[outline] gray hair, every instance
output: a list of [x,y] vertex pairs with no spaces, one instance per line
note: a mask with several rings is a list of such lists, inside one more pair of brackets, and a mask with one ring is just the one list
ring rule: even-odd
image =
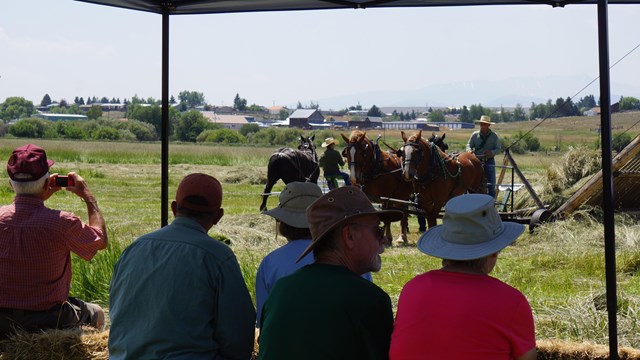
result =
[[9,180],[12,187],[16,195],[38,195],[42,192],[45,182],[49,180],[50,175],[48,172],[40,178],[36,180],[27,182],[23,182],[15,181],[11,179]]
[[478,259],[468,260],[460,260],[442,259],[442,265],[445,266],[452,265],[461,267],[466,268],[472,270],[484,272],[487,263],[490,256],[486,256]]

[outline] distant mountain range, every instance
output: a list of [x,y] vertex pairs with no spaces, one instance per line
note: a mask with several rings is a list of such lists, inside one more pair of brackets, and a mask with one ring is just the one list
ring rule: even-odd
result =
[[[533,103],[546,103],[550,98],[554,103],[557,98],[573,97],[574,102],[588,95],[594,95],[597,101],[599,97],[599,82],[596,81],[583,90],[594,79],[587,76],[550,76],[548,77],[527,77],[511,78],[500,80],[485,80],[458,82],[430,85],[420,89],[403,91],[374,91],[334,97],[319,99],[318,103],[323,110],[337,110],[360,104],[366,109],[374,105],[380,108],[407,107],[459,107],[466,105],[480,104],[486,107],[500,107],[511,108],[519,104],[527,109]],[[640,97],[640,86],[611,83],[612,102],[618,101],[621,96],[627,96]]]

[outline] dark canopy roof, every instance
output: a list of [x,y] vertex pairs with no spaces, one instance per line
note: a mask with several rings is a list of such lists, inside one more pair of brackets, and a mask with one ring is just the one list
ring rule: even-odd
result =
[[[169,14],[196,14],[274,11],[308,10],[381,8],[402,7],[464,6],[475,5],[549,5],[555,7],[562,7],[568,4],[596,4],[597,0],[560,0],[556,1],[546,0],[418,0],[353,0],[349,1],[337,0],[76,0],[80,1],[156,13],[162,13],[164,4],[169,4]],[[609,0],[608,4],[639,4],[640,0]]]

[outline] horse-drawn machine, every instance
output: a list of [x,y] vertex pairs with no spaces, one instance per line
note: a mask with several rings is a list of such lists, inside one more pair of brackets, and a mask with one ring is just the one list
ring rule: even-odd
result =
[[[352,183],[359,186],[376,202],[380,203],[383,209],[391,208],[401,210],[407,215],[412,214],[425,217],[429,227],[435,226],[437,218],[441,216],[441,210],[448,199],[466,192],[486,193],[487,186],[482,163],[473,153],[467,152],[446,154],[442,148],[448,148],[441,138],[434,135],[429,139],[423,139],[421,131],[408,137],[402,132],[403,144],[399,149],[395,150],[389,146],[389,151],[382,150],[378,144],[380,137],[374,142],[369,139],[364,132],[356,130],[351,133],[350,137],[342,136],[347,143],[342,155],[348,159]],[[503,220],[529,224],[531,230],[540,223],[551,219],[552,213],[546,209],[520,171],[507,149],[505,165],[499,166],[502,170],[496,185],[498,192],[496,204]],[[539,208],[514,210],[514,192],[523,187],[527,188]],[[403,231],[400,239],[406,243],[406,215],[405,223],[400,226]],[[511,170],[511,184],[503,184],[507,170]],[[524,184],[514,184],[515,174],[519,176]]]

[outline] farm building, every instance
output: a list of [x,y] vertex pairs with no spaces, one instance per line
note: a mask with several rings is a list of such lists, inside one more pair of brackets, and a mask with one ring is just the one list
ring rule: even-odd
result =
[[433,122],[429,124],[431,124],[448,129],[449,130],[470,129],[472,129],[476,126],[472,123],[456,122]]
[[289,124],[291,127],[306,128],[311,127],[314,125],[320,125],[324,124],[324,118],[322,114],[316,109],[299,109],[289,116]]
[[395,130],[419,130],[432,131],[436,132],[439,131],[439,127],[431,123],[422,122],[414,121],[399,121],[395,122],[382,122],[382,129]]
[[237,130],[240,129],[243,125],[255,122],[255,118],[251,116],[237,115],[223,115],[217,114],[212,111],[202,111],[202,114],[207,118],[209,122],[220,124],[225,128]]
[[381,117],[378,117],[368,116],[363,120],[348,121],[348,126],[352,128],[367,129],[378,128],[382,128],[383,122]]
[[47,113],[39,112],[35,114],[34,113],[34,117],[40,118],[45,120],[54,121],[60,121],[81,120],[86,120],[89,118],[85,115],[73,114],[61,114]]

